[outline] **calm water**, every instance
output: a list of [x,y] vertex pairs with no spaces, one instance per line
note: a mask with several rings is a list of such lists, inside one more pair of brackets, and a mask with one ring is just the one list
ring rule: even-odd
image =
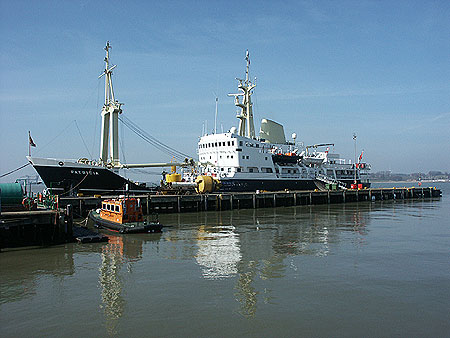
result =
[[131,337],[233,337],[450,337],[450,184],[434,183],[443,190],[445,196],[437,200],[369,202],[354,204],[199,213],[162,215],[160,220],[168,226],[162,234],[111,236],[110,243],[94,244],[70,244],[47,248],[0,253],[0,337],[59,337],[63,336],[84,337],[122,336]]

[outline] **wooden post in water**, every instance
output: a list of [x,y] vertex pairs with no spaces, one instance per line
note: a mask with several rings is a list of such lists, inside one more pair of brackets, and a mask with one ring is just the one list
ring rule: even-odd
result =
[[65,230],[66,240],[69,241],[72,239],[73,235],[73,208],[71,204],[68,204],[66,207],[66,219],[65,223],[66,227]]

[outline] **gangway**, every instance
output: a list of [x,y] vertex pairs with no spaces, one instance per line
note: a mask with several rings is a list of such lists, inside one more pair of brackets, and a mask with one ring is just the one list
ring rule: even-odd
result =
[[342,190],[346,190],[348,189],[344,183],[333,178],[325,175],[323,174],[317,174],[316,177],[317,180],[322,182],[326,184],[335,184]]

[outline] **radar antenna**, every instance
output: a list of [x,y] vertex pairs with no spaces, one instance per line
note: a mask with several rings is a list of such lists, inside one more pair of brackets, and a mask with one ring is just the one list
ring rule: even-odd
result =
[[[248,50],[247,49],[245,58],[246,62],[246,71],[245,80],[237,78],[238,82],[238,89],[241,90],[241,93],[233,94],[228,94],[228,96],[235,96],[235,105],[240,108],[240,112],[238,112],[237,117],[240,121],[239,122],[239,128],[238,135],[250,138],[255,139],[255,132],[253,119],[252,104],[251,100],[252,90],[256,85],[249,80],[249,73],[250,59]],[[242,96],[243,98],[242,102],[240,102],[239,96]]]

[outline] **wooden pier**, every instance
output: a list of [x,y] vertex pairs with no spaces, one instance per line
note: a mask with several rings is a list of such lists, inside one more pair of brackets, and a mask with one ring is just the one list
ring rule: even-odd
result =
[[[186,195],[158,195],[152,194],[134,196],[140,199],[144,214],[161,213],[172,213],[227,210],[305,205],[326,204],[391,200],[434,198],[441,196],[441,190],[432,187],[430,188],[383,188],[352,190],[328,191],[296,191],[233,193],[196,194]],[[114,196],[103,196],[101,197],[62,197],[59,202],[61,206],[71,204],[74,208],[75,216],[84,217],[89,210],[100,207],[102,199],[110,198]]]
[[106,236],[81,226],[77,226],[73,224],[73,209],[71,205],[67,205],[66,209],[50,210],[42,210],[3,212],[0,215],[0,252],[6,249],[11,249],[29,246],[44,246],[60,244],[77,241],[81,243],[103,242],[109,240]]
[[72,241],[73,237],[73,215],[71,205],[64,210],[38,210],[28,211],[2,212],[0,218],[0,250],[4,248],[9,248],[29,246],[42,246],[66,243]]

